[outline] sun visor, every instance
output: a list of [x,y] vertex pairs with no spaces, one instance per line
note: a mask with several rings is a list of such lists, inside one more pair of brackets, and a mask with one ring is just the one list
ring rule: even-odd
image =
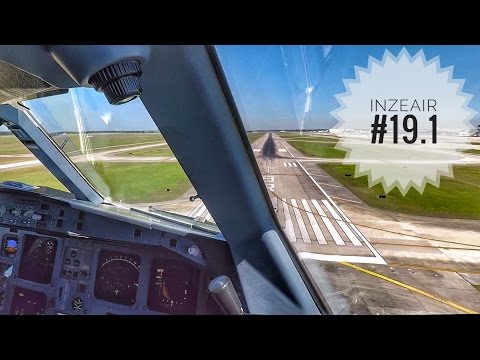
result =
[[5,62],[0,59],[0,103],[4,104],[18,99],[22,99],[30,95],[45,91],[53,88],[50,84],[35,76]]

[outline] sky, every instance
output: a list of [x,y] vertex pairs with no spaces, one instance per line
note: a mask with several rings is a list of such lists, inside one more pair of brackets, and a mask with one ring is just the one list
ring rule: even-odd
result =
[[[229,84],[246,129],[250,130],[325,129],[333,127],[337,122],[329,113],[340,106],[334,95],[345,92],[343,80],[355,78],[354,66],[367,67],[369,55],[381,60],[386,48],[396,56],[403,46],[361,45],[335,45],[331,46],[313,45],[304,46],[298,45],[240,45],[230,46],[225,45],[216,47]],[[27,104],[49,132],[60,131],[76,131],[80,125],[85,131],[115,131],[156,130],[155,124],[139,99],[121,106],[113,106],[108,103],[103,95],[90,88],[75,88],[65,94],[28,101]],[[454,66],[453,79],[465,79],[463,91],[474,95],[469,106],[480,113],[480,46],[439,46],[405,46],[412,56],[423,48],[427,60],[439,55],[441,67]]]
[[219,46],[218,50],[223,67],[247,130],[276,129],[313,129],[332,128],[337,122],[329,113],[340,106],[334,95],[345,92],[343,79],[355,79],[355,66],[367,68],[369,55],[381,60],[386,49],[396,56],[404,46],[412,56],[423,49],[427,60],[439,55],[441,67],[454,65],[453,79],[466,79],[463,91],[474,95],[469,106],[480,113],[480,46],[413,46],[351,45],[331,46],[311,45],[305,46],[259,45],[257,46]]

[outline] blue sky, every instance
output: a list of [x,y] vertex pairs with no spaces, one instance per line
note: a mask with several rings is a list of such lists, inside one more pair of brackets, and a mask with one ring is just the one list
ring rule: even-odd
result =
[[[366,46],[360,45],[324,46],[316,45],[302,46],[262,45],[248,46],[217,46],[218,52],[230,86],[247,130],[280,129],[298,129],[303,125],[303,129],[331,128],[336,122],[329,112],[340,106],[334,96],[345,91],[342,79],[354,78],[354,66],[367,67],[369,55],[381,59],[386,48],[396,56],[403,46]],[[108,104],[103,95],[92,89],[78,88],[72,90],[67,94],[30,101],[28,105],[49,131],[76,131],[77,122],[83,122],[87,131],[99,131],[156,130],[155,125],[139,99],[121,106],[112,106]],[[480,113],[480,46],[405,46],[412,55],[423,49],[428,60],[439,55],[442,67],[454,65],[453,77],[466,79],[463,91],[474,95],[469,106]],[[310,105],[306,104],[309,90],[310,92]],[[310,110],[304,115],[306,106]]]
[[[345,91],[343,79],[355,78],[354,66],[367,67],[369,55],[381,60],[386,48],[396,56],[404,46],[370,46],[361,45],[347,46],[283,46],[279,45],[271,46],[260,46],[219,46],[218,50],[225,72],[247,129],[299,129],[303,120],[305,129],[329,128],[337,123],[329,112],[340,106],[334,96]],[[474,95],[469,107],[480,112],[480,46],[405,46],[412,56],[423,49],[427,60],[439,55],[442,68],[454,64],[453,79],[462,78],[466,79],[463,91]],[[304,120],[304,109],[307,96],[305,91],[308,87],[312,87],[310,111]]]

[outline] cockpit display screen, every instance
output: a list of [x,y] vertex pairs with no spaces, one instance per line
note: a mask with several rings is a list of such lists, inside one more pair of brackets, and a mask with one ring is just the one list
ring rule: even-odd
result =
[[169,260],[155,259],[153,262],[150,274],[150,279],[147,304],[149,309],[171,314],[195,314],[197,302],[199,274],[198,270],[187,264]]
[[52,277],[57,249],[57,240],[53,238],[34,236],[26,236],[19,272],[19,277],[22,279],[44,284],[50,283]]

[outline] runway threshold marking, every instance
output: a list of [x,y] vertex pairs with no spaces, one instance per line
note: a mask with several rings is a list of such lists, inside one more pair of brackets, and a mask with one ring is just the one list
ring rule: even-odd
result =
[[302,217],[296,201],[296,199],[291,199],[291,204],[293,205],[293,209],[301,235],[303,242],[310,243],[311,243],[311,241],[310,237],[306,228],[306,226]]
[[354,246],[362,246],[361,242],[359,241],[357,237],[348,226],[342,219],[338,213],[332,207],[327,200],[322,200],[322,202],[330,213],[331,213],[333,217],[337,222],[347,236]]
[[202,212],[204,211],[202,210],[201,210],[204,206],[203,202],[201,202],[188,216],[192,217],[196,217],[198,215]]
[[301,201],[306,212],[308,218],[310,222],[312,228],[319,244],[327,244],[327,242],[317,222],[313,213],[306,199],[301,199]]
[[348,217],[325,191],[313,177],[305,168],[295,157],[291,151],[285,145],[282,140],[279,140],[293,159],[297,162],[299,166],[312,181],[323,194],[332,205],[352,228],[353,230],[360,238],[366,245],[374,255],[381,263],[386,264],[386,262],[371,244],[368,240],[352,222]]
[[285,220],[285,231],[287,235],[287,238],[292,242],[296,242],[296,238],[295,236],[293,224],[290,214],[289,209],[286,205],[287,204],[286,199],[282,199],[283,204],[282,206],[284,214]]
[[475,311],[458,304],[422,290],[404,283],[393,279],[383,275],[369,270],[350,263],[343,261],[338,262],[343,265],[376,277],[391,283],[427,297],[447,305],[451,307],[469,314],[479,314]]
[[311,201],[321,218],[328,230],[332,237],[334,241],[337,245],[345,245],[345,243],[340,235],[330,220],[317,201],[317,200],[311,200]]

